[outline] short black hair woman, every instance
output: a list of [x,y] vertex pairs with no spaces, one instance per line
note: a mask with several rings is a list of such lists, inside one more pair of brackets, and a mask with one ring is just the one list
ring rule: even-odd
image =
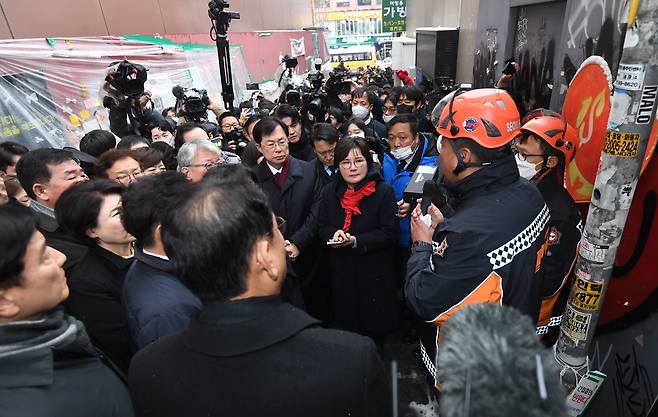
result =
[[384,336],[397,328],[399,323],[399,303],[396,296],[397,274],[395,264],[395,249],[399,234],[395,195],[391,186],[384,182],[372,160],[365,141],[357,137],[348,137],[339,141],[335,150],[334,165],[339,173],[335,182],[329,184],[323,190],[319,216],[319,234],[322,241],[330,247],[334,316],[337,325],[370,336],[378,344],[383,343]]
[[122,209],[122,195],[125,189],[120,183],[106,179],[96,179],[72,188],[63,193],[56,205],[55,210],[57,221],[63,229],[81,241],[88,243],[88,252],[79,264],[72,268],[67,275],[70,295],[66,303],[69,312],[84,323],[92,342],[97,346],[123,371],[127,371],[132,352],[130,347],[128,323],[125,310],[122,304],[122,288],[126,272],[133,262],[133,250],[132,243],[135,239],[124,228],[121,217]]

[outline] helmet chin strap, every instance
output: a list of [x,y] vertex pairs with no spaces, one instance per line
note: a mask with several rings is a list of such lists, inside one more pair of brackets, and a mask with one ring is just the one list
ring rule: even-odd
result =
[[453,140],[447,139],[458,161],[457,165],[453,171],[453,175],[457,176],[468,168],[471,167],[483,167],[488,166],[492,164],[492,162],[470,162],[466,163],[461,156],[459,150]]
[[534,181],[538,181],[547,173],[553,169],[548,167],[548,158],[550,158],[550,156],[546,157],[547,156],[544,156],[540,170],[533,176],[531,180]]

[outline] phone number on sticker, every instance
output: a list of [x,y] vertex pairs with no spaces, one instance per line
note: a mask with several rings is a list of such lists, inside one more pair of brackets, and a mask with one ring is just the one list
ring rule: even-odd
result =
[[562,329],[568,337],[575,341],[582,341],[586,340],[592,314],[581,313],[575,310],[568,304],[564,315],[564,319]]
[[603,283],[599,282],[587,281],[579,277],[575,277],[572,288],[571,304],[583,310],[589,311],[593,311],[597,309],[600,303],[603,289]]
[[603,151],[604,152],[610,155],[620,157],[637,157],[640,138],[640,133],[624,133],[608,131],[606,135],[606,139],[604,144]]

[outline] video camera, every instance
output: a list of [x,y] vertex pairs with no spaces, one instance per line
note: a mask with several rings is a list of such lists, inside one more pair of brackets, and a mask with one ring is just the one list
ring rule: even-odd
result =
[[172,89],[172,93],[177,99],[176,107],[183,115],[191,118],[196,122],[198,122],[207,115],[208,106],[211,104],[206,90],[193,88],[187,89],[180,86],[176,86]]
[[352,75],[351,71],[341,62],[334,70],[329,73],[329,77],[326,84],[326,89],[328,94],[336,95],[340,94],[349,93],[351,89],[351,82],[350,82]]
[[147,79],[147,69],[141,65],[132,63],[126,60],[110,63],[105,80],[115,91],[116,95],[131,98],[140,98],[144,91],[144,85]]

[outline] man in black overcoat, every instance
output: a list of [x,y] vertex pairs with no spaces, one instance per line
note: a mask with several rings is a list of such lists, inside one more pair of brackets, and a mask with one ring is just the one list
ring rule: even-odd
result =
[[[285,241],[280,231],[282,219],[275,217],[265,196],[255,185],[204,184],[190,195],[182,197],[175,214],[163,219],[162,230],[165,247],[182,279],[203,301],[203,309],[183,334],[166,337],[148,346],[137,354],[131,364],[130,385],[137,416],[230,416],[391,416],[391,395],[386,374],[373,343],[368,339],[348,332],[321,328],[316,320],[300,310],[280,301],[279,294],[286,272]],[[190,245],[190,240],[204,243]]]

